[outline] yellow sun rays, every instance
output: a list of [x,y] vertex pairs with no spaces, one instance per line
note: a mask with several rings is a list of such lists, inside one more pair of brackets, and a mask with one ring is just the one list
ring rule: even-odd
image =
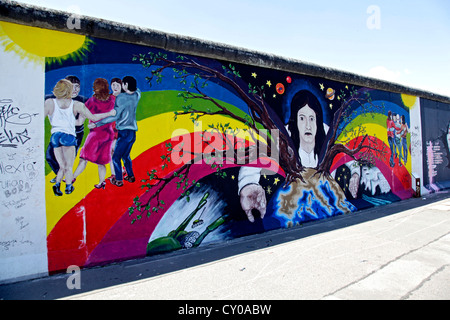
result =
[[87,37],[82,35],[27,26],[1,21],[0,24],[0,44],[6,52],[15,52],[22,60],[38,63],[45,57],[47,63],[61,63],[67,59],[80,60],[84,57],[89,50],[89,46],[93,41]]
[[412,108],[413,108],[416,103],[417,99],[417,97],[405,94],[401,94],[401,97],[403,102],[405,106],[411,109]]

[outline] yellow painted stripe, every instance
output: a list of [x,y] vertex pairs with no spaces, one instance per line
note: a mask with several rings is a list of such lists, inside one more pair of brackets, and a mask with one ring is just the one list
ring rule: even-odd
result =
[[[223,116],[205,116],[201,118],[201,126],[194,126],[188,115],[184,116],[179,116],[175,122],[173,112],[170,112],[154,116],[138,122],[138,128],[136,140],[131,153],[131,158],[134,159],[147,150],[171,138],[176,129],[183,129],[185,134],[207,130],[209,125],[213,125],[229,123],[231,128],[237,128],[241,129],[246,128],[244,124],[233,119]],[[89,193],[94,189],[93,185],[98,183],[98,168],[96,164],[88,163],[85,170],[77,179],[74,192],[70,196],[65,195],[58,197],[54,196],[51,186],[50,180],[54,177],[54,173],[52,172],[46,176],[46,190],[45,194],[46,198],[47,218],[47,236],[60,219]],[[75,161],[73,170],[75,171],[79,161],[78,156]],[[110,177],[110,169],[107,164],[107,170],[106,177]],[[243,137],[242,130],[238,137]],[[62,184],[62,191],[64,184]]]
[[[378,124],[370,123],[368,123],[363,126],[365,129],[365,133],[371,136],[375,137],[383,142],[387,147],[389,151],[389,145],[387,137],[387,128]],[[358,128],[356,127],[353,131],[346,136],[342,134],[339,136],[339,140],[344,141],[345,141],[349,138],[355,138],[357,133],[358,133]],[[408,149],[408,163],[407,161],[406,167],[407,171],[411,174],[411,155]]]

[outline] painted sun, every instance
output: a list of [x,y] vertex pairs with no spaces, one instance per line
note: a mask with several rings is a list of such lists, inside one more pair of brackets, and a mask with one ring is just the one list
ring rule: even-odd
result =
[[0,44],[4,49],[4,51],[15,53],[25,60],[35,62],[42,61],[42,58],[45,58],[46,63],[62,63],[63,61],[71,59],[76,61],[82,59],[89,50],[92,40],[85,36],[76,34],[33,27],[20,25],[2,21],[0,23]]

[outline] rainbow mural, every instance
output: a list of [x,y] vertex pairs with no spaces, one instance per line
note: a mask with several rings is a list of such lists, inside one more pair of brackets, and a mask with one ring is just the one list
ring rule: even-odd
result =
[[[72,169],[73,173],[81,165],[86,166],[72,184],[73,190],[58,196],[54,189],[57,172],[52,170],[51,155],[47,154],[45,193],[47,227],[48,270],[56,273],[72,265],[85,267],[194,247],[278,228],[285,228],[411,197],[411,158],[410,109],[416,104],[417,98],[328,80],[258,67],[185,55],[144,46],[27,27],[1,22],[3,45],[31,63],[37,59],[45,59],[45,94],[41,103],[51,99],[56,84],[62,79],[70,79],[77,91],[72,99],[90,108],[88,100],[94,96],[95,79],[105,79],[111,85],[109,94],[114,95],[112,82],[121,82],[121,91],[115,97],[114,109],[119,110],[121,99],[129,92],[139,92],[135,116],[137,126],[136,137],[129,154],[132,165],[133,176],[126,175],[121,187],[111,178],[113,165],[83,160],[83,149],[92,131],[88,119],[78,125],[80,142]],[[45,122],[45,145],[52,146],[52,126],[48,117]],[[138,90],[129,90],[128,84],[126,76],[136,80]],[[230,155],[234,161],[224,161],[223,154]],[[116,151],[108,149],[110,159]],[[61,181],[61,186],[71,184],[67,181]],[[63,53],[56,48],[65,48]]]

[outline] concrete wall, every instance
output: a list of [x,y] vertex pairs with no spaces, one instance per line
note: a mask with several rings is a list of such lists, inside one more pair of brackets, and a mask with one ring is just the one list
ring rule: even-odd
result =
[[[1,226],[0,231],[0,283],[66,271],[70,265],[85,267],[194,247],[278,228],[286,228],[313,221],[410,198],[414,195],[416,178],[422,181],[421,193],[434,192],[448,186],[448,149],[449,98],[336,70],[271,55],[95,19],[21,5],[4,0],[0,5],[1,64],[0,175]],[[78,119],[78,147],[60,148],[52,138],[52,125],[45,112],[53,112],[54,101],[51,96],[58,81],[70,75],[79,78],[79,92],[74,93],[75,114],[85,106],[94,114],[115,109],[118,116],[103,119],[104,125],[89,131],[89,120]],[[136,78],[139,95],[131,92],[108,96],[101,103],[93,95],[93,82],[99,78],[106,79],[108,92],[113,93],[111,79]],[[116,168],[127,167],[128,175],[133,171],[134,179],[123,180],[123,186],[116,186],[106,179],[104,189],[99,183],[113,174],[111,160],[116,161]],[[65,158],[70,165],[70,171],[76,175],[73,192],[64,192],[72,174],[58,175],[53,163],[62,165]],[[120,113],[134,95],[139,97],[135,115]],[[388,139],[389,113],[399,134],[403,122],[404,134]],[[298,92],[308,97],[308,108],[296,109]],[[61,181],[61,196],[55,193],[54,177]],[[123,126],[123,121],[136,124],[137,129]],[[131,146],[129,161],[120,162],[121,158],[127,159],[127,146]],[[439,127],[429,126],[438,117]],[[72,165],[71,156],[75,149],[77,153]]]

